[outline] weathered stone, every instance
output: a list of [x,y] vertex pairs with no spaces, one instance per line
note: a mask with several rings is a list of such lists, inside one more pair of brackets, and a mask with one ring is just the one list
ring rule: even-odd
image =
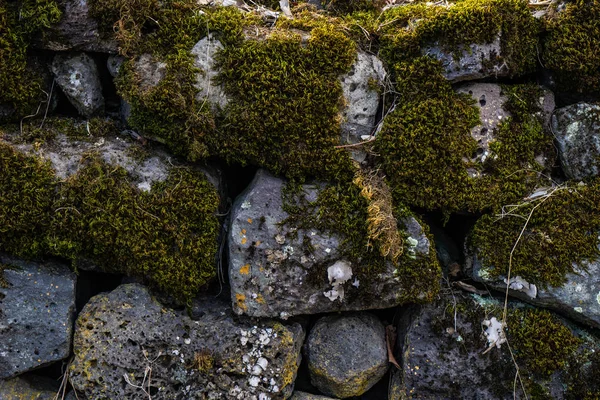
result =
[[373,315],[366,313],[349,314],[324,317],[318,320],[310,332],[306,346],[306,355],[312,384],[325,394],[340,398],[344,398],[361,395],[381,379],[388,369],[388,358],[385,329],[382,323]]
[[118,55],[110,55],[107,59],[107,68],[110,74],[113,78],[117,77],[120,69],[125,60],[126,59],[122,56]]
[[[527,282],[520,277],[516,276],[511,277],[509,294],[526,302],[556,311],[584,324],[600,329],[600,258],[593,262],[589,262],[584,265],[573,265],[574,272],[566,274],[566,283],[559,287],[545,287],[536,285],[536,282]],[[471,273],[474,280],[485,284],[491,288],[504,292],[506,291],[506,276],[495,279],[491,278],[490,273],[491,267],[484,266],[476,255],[467,255],[467,268]]]
[[214,78],[218,75],[219,71],[215,67],[215,62],[214,57],[216,52],[224,48],[219,40],[213,38],[209,36],[202,39],[192,48],[191,53],[194,57],[194,66],[202,71],[196,75],[196,81],[195,86],[199,91],[195,98],[199,101],[208,101],[211,105],[223,108],[228,103],[228,99],[225,94],[222,86],[214,83]]
[[[364,136],[374,135],[376,119],[379,105],[379,94],[376,88],[384,86],[386,74],[383,64],[376,56],[358,50],[357,59],[348,73],[340,77],[345,101],[345,106],[342,112],[343,119],[342,126],[342,144],[352,144],[365,140]],[[359,161],[364,160],[365,154],[357,150],[353,152],[353,157]]]
[[5,379],[68,357],[70,353],[70,349],[75,307],[75,286],[76,278],[69,268],[63,265],[52,263],[41,264],[19,260],[4,255],[0,256],[0,287],[0,379]]
[[[237,198],[231,211],[231,223],[229,231],[229,274],[235,311],[242,315],[288,318],[292,315],[309,314],[346,310],[361,310],[392,307],[402,302],[406,289],[395,278],[395,268],[391,262],[384,271],[370,276],[368,282],[361,282],[351,271],[361,267],[353,265],[340,254],[339,247],[343,240],[339,235],[311,229],[295,229],[281,224],[289,215],[283,210],[282,191],[286,183],[261,169],[244,193]],[[427,256],[430,251],[430,243],[421,226],[413,217],[402,220],[405,232],[415,241],[411,250],[415,256]],[[315,201],[325,185],[317,183],[302,186],[308,201]],[[311,241],[311,253],[306,255],[302,249],[306,239]],[[434,287],[421,287],[419,296],[424,298]],[[290,234],[290,229],[294,229],[294,235]],[[423,272],[434,275],[433,271]]]
[[[589,379],[590,361],[594,359],[599,343],[597,338],[558,318],[552,323],[562,325],[560,334],[565,335],[565,326],[581,342],[560,355],[563,359],[545,359],[554,356],[552,349],[544,349],[544,345],[556,346],[563,338],[544,338],[540,335],[553,335],[553,331],[532,332],[531,343],[525,343],[510,335],[516,328],[510,324],[523,323],[519,319],[511,321],[498,342],[492,343],[494,327],[502,325],[503,301],[483,297],[456,292],[443,295],[435,302],[425,306],[413,306],[404,308],[398,320],[395,356],[403,368],[393,370],[389,398],[395,400],[408,398],[431,399],[502,399],[525,398],[521,386],[515,377],[515,366],[510,350],[515,355],[529,399],[535,387],[536,393],[544,393],[546,398],[561,399],[579,397],[572,393],[578,385],[585,385]],[[543,318],[533,310],[521,303],[508,302],[508,312],[533,312],[534,317]],[[543,376],[531,369],[535,365],[543,365],[550,368],[550,375]],[[529,320],[533,324],[539,323],[541,328],[549,327],[548,323]],[[503,341],[507,337],[509,341],[510,351],[507,343]]]
[[308,393],[299,391],[295,391],[290,399],[291,400],[334,400],[333,398],[319,395],[315,395]]
[[38,377],[34,376],[28,376],[26,377],[17,377],[6,381],[0,380],[0,399],[5,400],[53,400],[56,398],[59,388],[57,382],[49,378]]
[[565,175],[571,179],[582,179],[593,176],[598,175],[599,171],[600,143],[600,105],[596,104],[580,103],[557,109],[553,116],[552,121],[553,132],[556,138],[559,155]]
[[56,81],[69,100],[82,116],[89,117],[100,114],[104,112],[104,99],[98,71],[94,60],[84,53],[76,53],[72,54],[59,54],[55,56],[52,65],[52,72],[54,73]]
[[283,324],[272,321],[254,322],[234,319],[229,306],[211,298],[194,304],[192,312],[198,320],[191,319],[186,312],[166,308],[153,299],[144,287],[136,284],[123,285],[111,292],[96,296],[85,306],[77,321],[74,342],[74,358],[70,373],[72,387],[87,398],[141,398],[145,391],[152,393],[153,398],[208,398],[235,399],[285,399],[291,395],[296,372],[300,361],[300,347],[305,336],[299,324]]
[[157,86],[166,75],[167,63],[158,60],[149,54],[142,54],[134,63],[134,69],[139,81],[139,86],[141,91],[147,91]]
[[58,0],[59,5],[63,11],[62,17],[59,23],[52,26],[44,31],[34,42],[34,47],[41,49],[56,51],[65,51],[72,50],[94,52],[117,53],[118,47],[116,40],[108,35],[103,35],[99,30],[96,20],[90,16],[88,0]]

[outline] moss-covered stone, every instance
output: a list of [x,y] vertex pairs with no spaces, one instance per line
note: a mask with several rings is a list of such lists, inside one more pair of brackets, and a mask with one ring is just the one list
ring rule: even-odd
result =
[[545,67],[553,71],[560,89],[565,90],[574,90],[582,92],[600,91],[600,44],[597,39],[600,35],[600,0],[577,0],[566,4],[564,10],[556,11],[546,21],[547,34],[543,42],[543,48],[542,59]]

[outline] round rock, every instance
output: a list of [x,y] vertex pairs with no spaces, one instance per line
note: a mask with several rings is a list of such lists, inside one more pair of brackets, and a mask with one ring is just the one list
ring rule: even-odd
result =
[[338,315],[325,317],[318,320],[309,335],[306,348],[309,370],[312,384],[325,394],[339,398],[346,398],[363,394],[380,380],[386,372],[388,367],[388,360],[385,333],[385,328],[378,318],[368,313],[352,313],[354,314]]

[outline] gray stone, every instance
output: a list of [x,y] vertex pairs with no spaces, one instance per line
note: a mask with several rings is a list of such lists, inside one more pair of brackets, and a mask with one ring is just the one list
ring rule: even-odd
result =
[[340,398],[344,398],[362,395],[384,376],[388,368],[388,357],[385,328],[381,322],[373,315],[366,313],[349,314],[324,317],[318,320],[310,332],[306,346],[306,355],[312,384],[325,394]]
[[599,171],[598,159],[600,155],[600,105],[596,104],[580,103],[557,109],[552,119],[552,125],[563,170],[566,176],[571,179],[581,179],[598,175]]
[[[282,192],[286,182],[269,174],[263,170],[259,170],[251,184],[236,200],[232,208],[229,232],[229,275],[235,312],[252,316],[275,317],[287,318],[292,315],[309,314],[347,310],[361,310],[391,307],[405,301],[406,288],[396,279],[397,270],[390,261],[386,270],[370,276],[368,282],[362,282],[355,276],[361,265],[353,265],[340,254],[339,248],[344,238],[314,229],[297,229],[280,224],[289,216],[283,209]],[[431,245],[420,224],[413,218],[406,218],[402,222],[405,232],[415,241],[409,250],[417,257],[430,255]],[[303,185],[303,191],[308,201],[315,201],[324,184],[316,183]],[[421,287],[417,300],[424,299],[433,288]],[[311,242],[311,252],[306,254],[302,247],[306,240]],[[422,271],[433,276],[437,271]]]
[[139,79],[139,87],[141,91],[147,91],[157,86],[166,75],[167,63],[158,60],[149,54],[142,54],[134,63],[134,69],[136,74]]
[[333,398],[319,395],[315,395],[308,393],[299,391],[295,391],[290,399],[291,400],[334,400]]
[[59,389],[58,383],[54,380],[48,378],[33,376],[21,376],[6,381],[0,380],[0,399],[5,400],[55,400]]
[[84,53],[75,53],[71,54],[57,54],[54,58],[52,65],[52,71],[55,76],[56,81],[69,100],[82,116],[89,117],[100,114],[104,112],[104,99],[98,71],[94,60]]
[[[537,286],[535,282],[527,282],[520,277],[511,277],[509,295],[515,297],[532,304],[556,311],[574,320],[596,328],[600,328],[600,257],[593,262],[589,262],[584,265],[573,264],[574,272],[566,274],[566,283],[559,287],[549,287]],[[491,288],[504,292],[506,291],[506,277],[501,277],[493,280],[489,274],[493,267],[484,266],[476,254],[467,256],[467,267],[475,281],[484,283]]]
[[488,44],[472,44],[462,46],[459,54],[458,59],[453,52],[438,45],[428,46],[422,49],[422,54],[430,56],[440,61],[444,70],[443,75],[449,80],[454,83],[463,81],[480,79],[488,77],[503,77],[508,75],[510,71],[505,64],[499,64],[498,60],[501,53],[501,44],[499,35],[494,41]]
[[144,390],[153,394],[153,398],[271,399],[284,399],[291,396],[296,373],[300,360],[300,348],[305,335],[299,324],[284,324],[273,321],[254,321],[234,319],[228,304],[209,297],[195,304],[192,313],[196,320],[189,317],[185,310],[177,311],[166,308],[152,298],[143,285],[129,284],[92,298],[85,306],[77,320],[74,342],[74,357],[70,373],[71,382],[75,390],[88,398],[102,398],[121,399],[146,398]]
[[113,32],[108,32],[103,35],[99,30],[98,25],[96,20],[90,16],[88,2],[87,0],[58,0],[59,5],[63,11],[62,17],[59,23],[52,26],[39,35],[34,42],[34,47],[41,49],[56,51],[67,51],[72,50],[94,52],[113,53],[117,53],[118,49],[118,45],[113,36]]
[[107,68],[110,74],[113,78],[117,77],[120,69],[125,60],[126,59],[122,56],[118,55],[110,55],[107,60]]
[[75,308],[75,288],[76,278],[69,268],[63,265],[52,263],[41,264],[19,260],[6,256],[0,255],[0,263],[9,267],[2,272],[6,285],[0,285],[0,379],[6,379],[66,358],[70,355],[70,350]]
[[[383,87],[386,77],[386,73],[382,62],[375,56],[358,50],[357,59],[348,73],[340,77],[345,101],[345,106],[342,112],[343,119],[342,126],[342,144],[352,144],[365,140],[364,136],[370,136],[375,134],[375,126],[379,103],[378,87]],[[352,153],[356,161],[364,161],[365,154],[357,150]]]
[[199,101],[208,101],[213,107],[217,106],[223,109],[228,102],[228,99],[221,85],[214,84],[214,78],[218,75],[219,71],[215,67],[215,62],[214,57],[216,52],[224,48],[219,40],[212,38],[212,36],[207,36],[196,43],[190,52],[194,57],[194,66],[202,71],[196,75],[196,81],[195,86],[199,91],[195,98]]

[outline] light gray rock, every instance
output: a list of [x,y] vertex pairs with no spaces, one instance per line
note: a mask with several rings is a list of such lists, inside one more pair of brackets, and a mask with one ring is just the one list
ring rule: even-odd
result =
[[563,170],[566,176],[571,179],[581,179],[598,175],[599,171],[598,159],[600,155],[600,104],[579,103],[558,109],[557,109],[552,118],[552,125]]
[[104,113],[104,99],[98,71],[94,60],[84,53],[73,53],[71,54],[57,54],[54,58],[52,65],[52,71],[58,84],[69,100],[82,116],[89,117]]
[[146,397],[141,387],[153,393],[153,398],[281,399],[290,398],[300,358],[300,348],[305,335],[299,324],[284,324],[273,321],[254,321],[234,319],[229,306],[212,298],[202,300],[194,305],[192,312],[196,320],[191,319],[185,311],[177,311],[163,307],[141,285],[129,284],[92,298],[78,317],[74,341],[74,358],[69,377],[74,389],[88,398],[132,399]]
[[228,103],[228,99],[222,87],[214,83],[214,78],[218,75],[219,71],[215,67],[215,53],[224,48],[219,40],[212,38],[212,36],[207,36],[199,41],[192,49],[191,53],[194,57],[194,66],[202,71],[196,75],[196,80],[195,87],[200,91],[195,98],[199,101],[208,101],[211,105],[223,108]]
[[0,272],[4,277],[5,285],[0,284],[0,379],[6,379],[66,358],[70,355],[70,350],[75,308],[75,288],[76,278],[69,268],[63,265],[52,263],[41,264],[19,260],[0,254],[0,264],[9,267]]
[[[345,101],[345,106],[342,112],[343,119],[342,126],[342,144],[352,144],[365,140],[361,137],[374,135],[376,119],[379,105],[379,94],[376,88],[384,86],[386,74],[383,64],[377,57],[362,51],[358,51],[357,58],[349,72],[340,77]],[[358,162],[364,160],[365,154],[354,150],[353,155]]]
[[166,74],[167,64],[157,59],[149,54],[142,54],[134,63],[134,69],[136,74],[139,79],[140,90],[147,91],[157,86]]
[[6,381],[0,380],[0,399],[5,400],[54,400],[59,390],[59,386],[57,382],[49,378],[33,376],[20,376]]
[[[235,312],[252,316],[287,318],[292,315],[309,314],[347,310],[361,310],[392,307],[404,301],[403,296],[407,290],[396,278],[396,269],[390,262],[385,271],[369,276],[368,282],[361,282],[356,275],[361,266],[353,265],[340,254],[339,247],[344,239],[337,235],[312,229],[298,229],[281,225],[289,215],[283,210],[282,193],[286,182],[260,169],[251,184],[236,200],[232,208],[228,240],[229,246],[229,275]],[[416,257],[429,256],[431,245],[420,224],[413,218],[406,218],[402,223],[406,232],[414,241],[409,250]],[[317,183],[303,185],[303,191],[308,201],[314,202],[324,185]],[[419,297],[425,298],[432,288],[421,287]],[[310,252],[305,251],[306,242],[310,242]],[[434,276],[437,271],[430,270],[427,274]]]
[[[537,286],[535,282],[528,282],[519,277],[512,277],[509,291],[510,295],[532,304],[553,310],[569,317],[574,320],[596,328],[600,328],[600,258],[584,265],[574,265],[574,273],[566,273],[566,283],[559,287],[547,287]],[[472,271],[472,276],[475,281],[484,283],[491,288],[504,292],[506,288],[505,277],[498,279],[492,279],[489,272],[494,268],[485,266],[476,255],[467,256],[467,269]]]
[[374,315],[367,313],[350,314],[330,316],[319,319],[309,333],[306,345],[306,355],[312,384],[325,394],[340,398],[344,398],[362,395],[384,376],[388,368],[388,358],[385,329],[382,323]]
[[334,400],[333,398],[319,395],[315,395],[308,393],[299,391],[295,391],[290,399],[291,400]]
[[62,17],[59,23],[52,26],[39,35],[34,42],[34,47],[45,50],[60,51],[68,51],[72,50],[93,52],[112,53],[117,53],[118,49],[118,45],[113,36],[113,32],[107,32],[103,35],[99,30],[96,20],[90,16],[88,0],[57,0],[58,4],[63,11]]

